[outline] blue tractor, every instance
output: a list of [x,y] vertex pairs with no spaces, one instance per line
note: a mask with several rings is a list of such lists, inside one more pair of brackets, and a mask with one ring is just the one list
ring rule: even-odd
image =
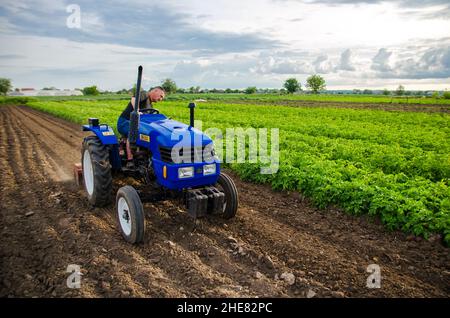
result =
[[[130,132],[128,138],[133,150],[134,165],[130,169],[126,164],[127,158],[125,152],[126,138],[117,138],[112,128],[104,124],[100,124],[98,119],[90,117],[88,125],[83,125],[83,130],[94,134],[84,138],[82,146],[81,168],[88,200],[94,206],[104,206],[110,204],[112,197],[113,176],[127,175],[139,180],[142,187],[138,190],[129,185],[121,187],[116,194],[116,213],[120,230],[125,240],[130,243],[139,243],[144,239],[145,221],[142,202],[172,199],[177,199],[184,204],[189,214],[194,218],[212,215],[219,215],[228,220],[236,215],[238,204],[238,192],[233,180],[220,170],[220,163],[214,152],[213,143],[209,137],[194,127],[194,103],[190,103],[190,126],[168,118],[156,109],[140,110],[136,106],[130,117]],[[139,104],[139,94],[143,67],[139,65],[136,89],[135,106]]]

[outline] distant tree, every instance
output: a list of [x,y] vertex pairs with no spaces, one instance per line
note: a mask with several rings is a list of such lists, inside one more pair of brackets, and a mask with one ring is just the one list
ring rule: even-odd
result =
[[353,89],[353,94],[361,94],[361,90],[359,89]]
[[421,91],[416,91],[415,94],[417,96],[423,96],[424,93]]
[[187,92],[186,91],[184,88],[177,88],[176,94],[177,93],[183,94]]
[[189,93],[199,93],[201,90],[200,86],[193,87],[193,86],[189,88]]
[[318,94],[319,92],[320,91],[325,89],[326,88],[326,84],[324,78],[319,75],[313,75],[309,77],[308,77],[306,86],[311,89],[314,94]]
[[450,92],[449,91],[445,91],[443,94],[443,98],[446,99],[450,99]]
[[404,95],[405,91],[405,90],[404,86],[401,85],[400,84],[395,92],[396,96],[400,96]]
[[98,91],[97,86],[93,85],[94,86],[84,87],[82,90],[83,94],[86,95],[99,95],[100,92]]
[[432,93],[434,94],[431,95],[432,98],[437,99],[439,98],[439,92],[436,91]]
[[226,90],[225,88],[225,93],[232,93],[233,92],[232,89],[228,88]]
[[0,78],[0,95],[5,95],[10,91],[12,87],[11,80],[6,78]]
[[50,90],[59,90],[55,87],[54,86],[50,87],[45,87],[41,90],[47,90],[45,91]]
[[373,91],[369,89],[365,89],[363,92],[363,94],[368,95],[372,95],[373,93]]
[[176,93],[177,89],[177,87],[175,81],[174,81],[169,78],[167,78],[161,82],[161,86],[165,91],[168,94]]
[[257,88],[253,86],[254,87],[247,87],[244,92],[246,93],[244,94],[255,94],[257,92]]
[[412,93],[411,91],[405,91],[404,94],[405,96],[409,96],[413,94]]
[[283,86],[288,92],[292,94],[297,91],[301,90],[301,85],[297,80],[296,78],[289,78],[284,82]]
[[129,90],[128,90],[124,88],[125,89],[122,89],[116,92],[116,94],[128,94],[129,92]]
[[383,95],[387,96],[391,94],[389,90],[385,89],[384,89],[382,93]]

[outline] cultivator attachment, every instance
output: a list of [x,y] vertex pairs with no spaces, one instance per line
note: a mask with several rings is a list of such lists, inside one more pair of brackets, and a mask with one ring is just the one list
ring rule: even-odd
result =
[[217,188],[211,186],[198,189],[190,189],[186,191],[186,204],[188,212],[192,217],[196,218],[205,216],[208,214],[219,214],[223,212],[224,203],[225,197],[224,193],[219,191]]

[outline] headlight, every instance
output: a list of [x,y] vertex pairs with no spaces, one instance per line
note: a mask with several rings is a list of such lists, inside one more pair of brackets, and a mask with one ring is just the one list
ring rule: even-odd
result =
[[204,165],[203,168],[203,173],[204,175],[208,175],[215,174],[216,172],[216,164],[207,164],[209,165]]
[[178,169],[178,175],[179,179],[188,178],[193,177],[194,175],[194,171],[193,167],[183,167]]

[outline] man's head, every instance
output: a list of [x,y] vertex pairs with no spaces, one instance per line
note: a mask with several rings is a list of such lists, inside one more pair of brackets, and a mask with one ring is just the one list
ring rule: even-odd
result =
[[148,95],[151,102],[158,102],[163,100],[165,96],[165,92],[163,88],[159,86],[155,87],[154,87],[149,90]]

